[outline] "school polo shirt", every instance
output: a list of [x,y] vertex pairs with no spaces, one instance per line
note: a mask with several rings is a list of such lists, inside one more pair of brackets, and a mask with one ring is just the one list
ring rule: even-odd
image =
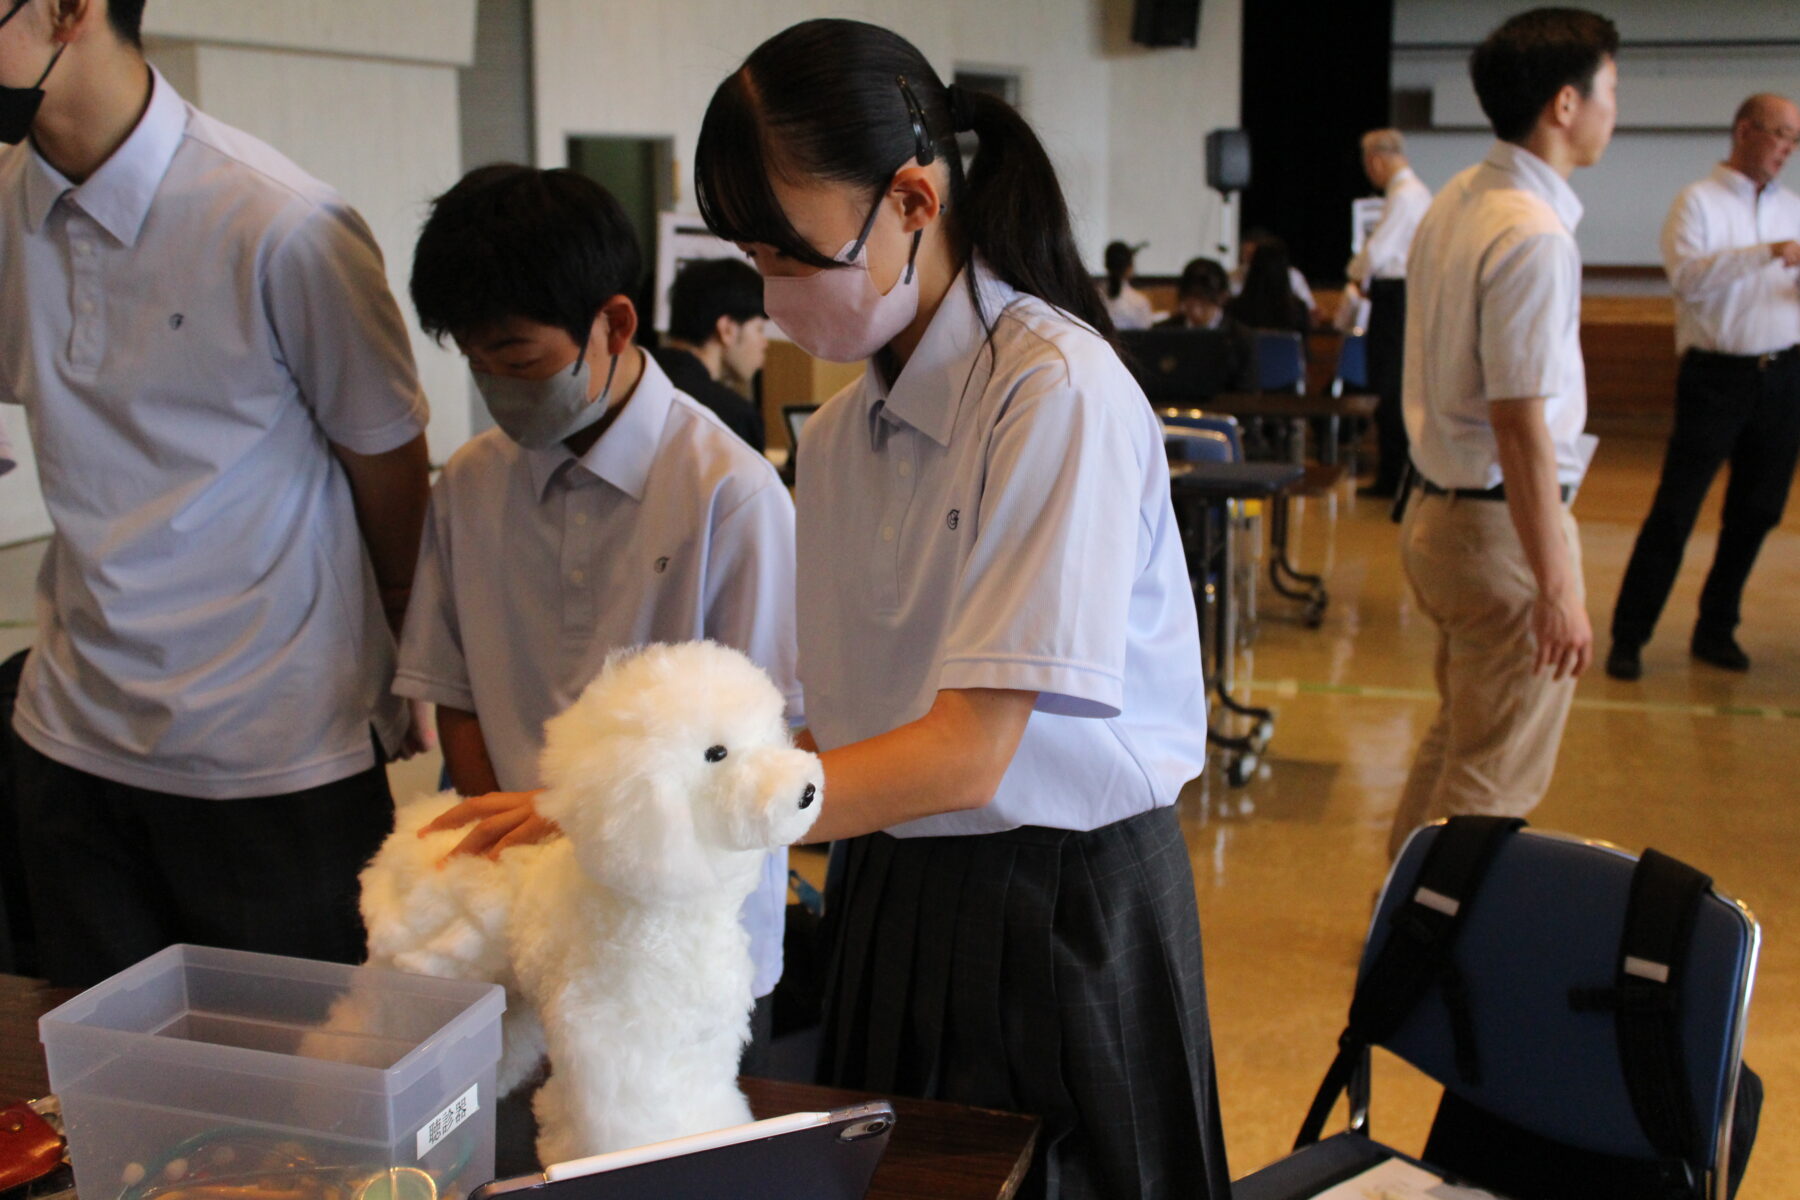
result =
[[984,833],[1031,825],[1086,831],[1170,803],[1204,762],[1206,707],[1194,602],[1172,509],[1160,424],[1132,377],[1103,338],[1045,302],[1018,292],[977,263],[981,313],[960,276],[891,389],[875,368],[808,420],[799,446],[798,503],[800,669],[811,730],[828,749],[884,733],[925,714],[940,689],[991,688],[1038,692],[1022,741],[992,801],[979,810],[923,818],[888,830],[898,836]]
[[[610,427],[580,459],[561,445],[542,451],[523,449],[494,428],[473,439],[452,457],[435,486],[402,641],[396,692],[475,713],[501,789],[536,788],[544,722],[571,704],[615,650],[651,643],[709,639],[740,649],[769,673],[788,700],[790,721],[801,721],[800,693],[794,677],[794,508],[773,467],[701,405],[676,389],[646,353],[642,378]],[[761,995],[779,976],[787,855],[771,853],[763,885],[746,907]]]
[[427,416],[404,327],[369,229],[338,195],[262,143],[195,110],[155,73],[148,108],[124,144],[80,186],[65,179],[27,143],[0,150],[0,291],[9,298],[0,323],[0,402],[25,406],[53,534],[37,583],[38,636],[20,685],[14,726],[28,743],[57,761],[125,785],[222,800],[295,791],[336,781],[372,766],[371,722],[393,746],[405,714],[389,694],[394,652],[356,521],[349,486],[329,444],[370,456],[400,447],[424,430]]
[[1542,398],[1560,483],[1579,484],[1584,467],[1577,443],[1586,419],[1586,382],[1579,336],[1581,262],[1573,233],[1583,206],[1565,181],[1544,161],[1518,145],[1497,140],[1483,162],[1456,175],[1432,202],[1413,240],[1408,262],[1403,407],[1413,461],[1426,479],[1445,488],[1489,489],[1503,481],[1488,405],[1496,400]]

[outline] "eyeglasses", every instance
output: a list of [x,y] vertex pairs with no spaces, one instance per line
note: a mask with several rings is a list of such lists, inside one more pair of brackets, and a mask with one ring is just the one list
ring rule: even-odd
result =
[[1785,128],[1771,127],[1755,120],[1751,120],[1749,124],[1757,130],[1773,138],[1779,143],[1792,147],[1800,146],[1800,130]]

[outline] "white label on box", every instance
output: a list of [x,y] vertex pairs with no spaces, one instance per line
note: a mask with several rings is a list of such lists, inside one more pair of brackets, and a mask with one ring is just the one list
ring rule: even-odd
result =
[[421,1159],[467,1120],[479,1111],[478,1085],[473,1085],[427,1124],[417,1132],[417,1157]]

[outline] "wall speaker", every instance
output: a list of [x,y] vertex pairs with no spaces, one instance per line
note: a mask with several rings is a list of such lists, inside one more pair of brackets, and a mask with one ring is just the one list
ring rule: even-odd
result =
[[1206,172],[1208,186],[1226,195],[1249,188],[1252,166],[1250,141],[1247,132],[1241,129],[1215,129],[1206,136]]
[[1151,47],[1196,47],[1201,0],[1135,0],[1131,32],[1132,42]]

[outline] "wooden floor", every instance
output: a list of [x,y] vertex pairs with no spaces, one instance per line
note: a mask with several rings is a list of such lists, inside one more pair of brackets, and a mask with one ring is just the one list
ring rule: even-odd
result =
[[[1207,971],[1226,1131],[1233,1171],[1240,1175],[1286,1151],[1342,1025],[1373,892],[1382,880],[1390,815],[1417,741],[1435,708],[1429,673],[1434,634],[1403,592],[1395,532],[1379,505],[1357,501],[1347,492],[1308,501],[1297,519],[1297,555],[1304,566],[1326,566],[1333,600],[1322,629],[1306,630],[1266,596],[1258,640],[1239,666],[1256,699],[1277,709],[1278,725],[1266,771],[1243,790],[1226,788],[1213,768],[1187,790],[1182,801],[1206,939]],[[1638,684],[1618,684],[1596,670],[1581,682],[1552,788],[1533,822],[1638,848],[1651,844],[1696,864],[1760,915],[1766,939],[1746,1054],[1769,1087],[1761,1134],[1742,1194],[1743,1200],[1778,1200],[1800,1188],[1800,818],[1800,511],[1770,538],[1749,589],[1741,641],[1756,664],[1749,675],[1733,675],[1690,662],[1685,649],[1701,575],[1710,557],[1718,503],[1717,488]],[[1622,568],[1656,480],[1662,446],[1653,440],[1605,440],[1575,509],[1582,527],[1590,613],[1602,640]],[[1407,1149],[1419,1147],[1435,1094],[1397,1063],[1378,1064],[1373,1115],[1380,1135]],[[31,582],[42,546],[0,551],[0,652],[29,641]],[[436,757],[395,767],[395,787],[403,793],[435,785]]]

